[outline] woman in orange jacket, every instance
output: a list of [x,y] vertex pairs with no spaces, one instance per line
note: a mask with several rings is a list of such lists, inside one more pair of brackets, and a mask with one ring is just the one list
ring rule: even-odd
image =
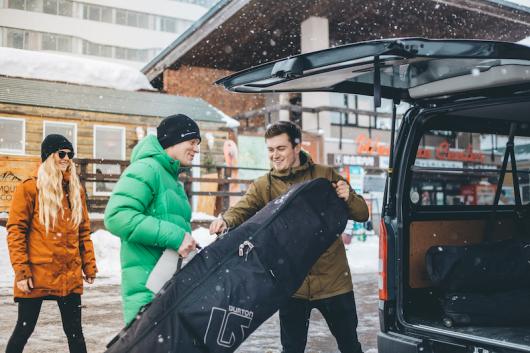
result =
[[16,189],[10,209],[7,225],[7,236],[10,258],[15,274],[14,297],[18,305],[18,318],[16,326],[6,348],[6,353],[22,352],[36,324],[43,300],[56,300],[60,310],[64,331],[67,337],[70,352],[87,352],[81,324],[81,295],[83,291],[83,277],[88,284],[93,284],[97,271],[93,246],[90,236],[90,227],[84,191],[77,176],[75,165],[72,161],[74,154],[72,145],[64,136],[53,134],[45,138],[41,146],[41,155],[42,163],[39,167],[37,177],[25,180]]

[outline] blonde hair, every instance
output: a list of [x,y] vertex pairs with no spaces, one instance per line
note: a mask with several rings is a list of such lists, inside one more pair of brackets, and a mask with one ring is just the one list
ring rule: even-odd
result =
[[[47,234],[55,225],[58,217],[64,214],[62,203],[63,195],[63,186],[62,188],[63,175],[60,169],[57,165],[52,154],[38,167],[37,181],[39,212],[39,220],[45,227]],[[81,195],[81,188],[79,178],[76,171],[75,163],[71,161],[68,169],[70,173],[70,178],[68,188],[68,196],[72,212],[71,221],[74,227],[78,227],[82,221],[83,213]]]

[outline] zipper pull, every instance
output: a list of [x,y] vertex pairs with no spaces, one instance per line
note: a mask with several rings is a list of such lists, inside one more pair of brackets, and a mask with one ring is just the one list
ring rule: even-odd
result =
[[[244,254],[245,256],[245,261],[247,261],[248,257],[248,255],[250,252],[254,247],[254,245],[249,241],[244,241],[239,247],[239,255],[241,258]],[[245,250],[246,247],[246,252]]]

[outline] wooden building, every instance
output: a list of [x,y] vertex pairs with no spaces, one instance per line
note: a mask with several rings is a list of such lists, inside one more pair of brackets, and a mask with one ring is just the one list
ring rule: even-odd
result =
[[[186,114],[197,121],[204,136],[209,133],[210,143],[204,137],[201,146],[201,161],[207,154],[209,160],[220,163],[223,159],[223,143],[229,133],[226,127],[226,116],[202,99],[182,97],[154,92],[137,92],[36,80],[5,77],[0,77],[0,213],[8,210],[12,193],[17,183],[34,173],[40,161],[40,144],[44,137],[51,133],[59,133],[65,136],[73,143],[77,158],[111,160],[128,160],[135,144],[148,133],[156,133],[156,127],[161,119],[166,116],[179,113]],[[103,182],[87,183],[87,191],[90,195],[108,195],[113,185]],[[93,164],[89,166],[90,173],[117,174],[121,172],[120,165]]]

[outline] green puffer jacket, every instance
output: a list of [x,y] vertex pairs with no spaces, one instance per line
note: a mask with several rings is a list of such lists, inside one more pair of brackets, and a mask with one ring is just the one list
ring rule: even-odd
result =
[[[345,179],[332,168],[324,165],[315,164],[307,154],[301,151],[300,158],[301,165],[284,172],[272,171],[254,181],[250,186],[246,193],[237,204],[232,207],[222,216],[229,227],[236,227],[251,217],[273,199],[283,194],[292,186],[315,178],[325,178],[333,182]],[[349,292],[353,290],[352,280],[342,240],[340,236],[318,260],[313,266],[302,284],[293,297],[310,300],[324,299]],[[369,216],[367,205],[363,198],[350,189],[350,195],[347,204],[349,211],[349,218],[359,222],[365,222]]]
[[142,306],[150,302],[154,295],[145,285],[149,275],[165,248],[178,250],[186,232],[191,233],[191,208],[183,187],[178,180],[179,162],[172,159],[162,148],[155,136],[150,135],[139,142],[132,152],[131,164],[123,173],[115,187],[105,210],[105,225],[108,230],[121,238],[122,291],[124,318],[126,324],[132,321]]

